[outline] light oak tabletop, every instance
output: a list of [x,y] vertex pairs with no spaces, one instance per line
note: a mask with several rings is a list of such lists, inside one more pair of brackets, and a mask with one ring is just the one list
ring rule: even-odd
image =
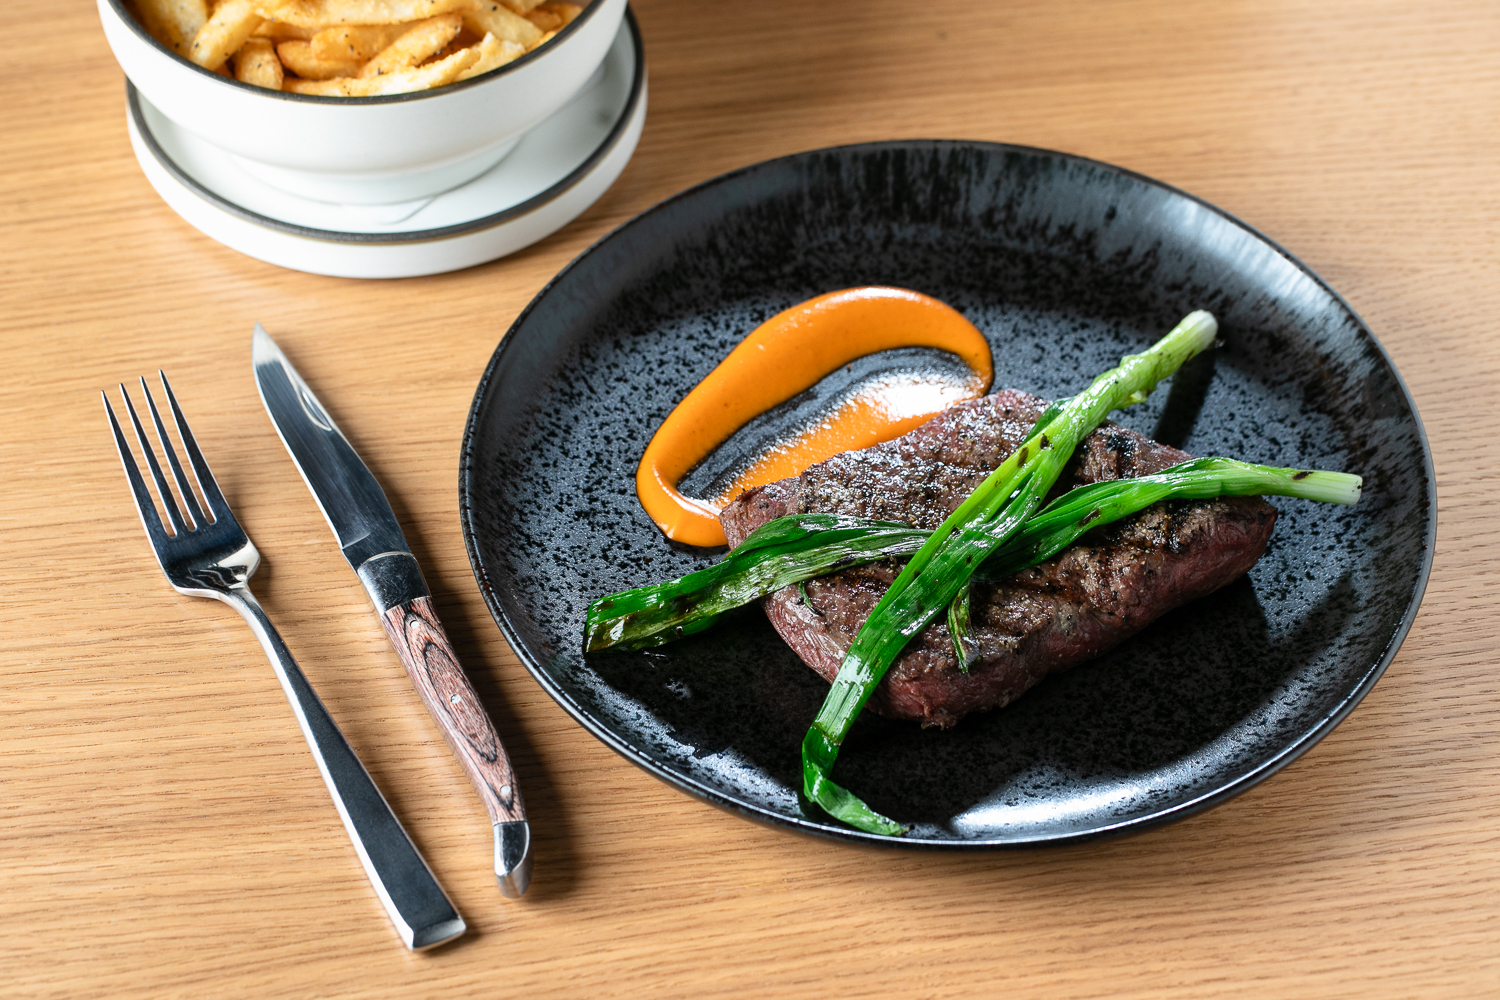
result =
[[[179,219],[146,183],[127,141],[123,80],[88,0],[0,5],[0,388],[5,474],[0,483],[0,606],[15,630],[0,693],[0,993],[8,997],[1150,997],[1500,996],[1500,596],[1493,568],[1498,523],[1486,505],[1500,458],[1486,428],[1499,419],[1500,7],[1491,2],[979,2],[799,4],[635,0],[650,71],[651,104],[638,152],[617,183],[573,224],[514,257],[442,277],[374,282],[316,277],[261,263],[218,245]],[[732,168],[819,146],[903,137],[988,139],[1067,151],[1139,171],[1207,199],[1283,244],[1340,292],[1382,340],[1414,396],[1433,447],[1439,496],[1438,551],[1426,599],[1402,650],[1368,698],[1322,744],[1263,784],[1205,813],[1128,839],[988,855],[862,850],[753,825],[663,785],[592,738],[537,686],[507,646],[478,592],[459,532],[459,438],[478,379],[505,330],[546,281],[593,241],[666,196]],[[150,555],[106,429],[99,390],[160,368],[168,371],[231,504],[267,559],[255,590],[472,929],[464,940],[421,955],[401,947],[365,879],[261,649],[229,608],[171,593]],[[259,320],[278,337],[392,495],[458,653],[514,756],[535,833],[536,881],[521,902],[496,893],[485,813],[430,721],[262,410],[249,369],[250,327]]]

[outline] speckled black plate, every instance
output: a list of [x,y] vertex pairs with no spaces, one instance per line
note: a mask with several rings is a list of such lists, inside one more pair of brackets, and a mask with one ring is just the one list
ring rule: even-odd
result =
[[[693,188],[647,211],[582,254],[536,297],[501,342],[478,388],[464,440],[461,476],[462,525],[478,582],[505,636],[544,689],[600,740],[668,783],[749,818],[849,840],[929,847],[986,848],[1084,839],[1182,818],[1247,789],[1308,750],[1358,703],[1390,661],[1412,622],[1430,569],[1436,510],[1430,453],[1410,396],[1376,338],[1336,293],[1295,259],[1243,223],[1188,195],[1118,168],[1058,153],[974,142],[907,141],[818,150],[748,167]],[[835,775],[878,810],[917,826],[904,840],[852,832],[800,803],[799,743],[827,687],[782,644],[754,606],[719,628],[648,654],[581,655],[582,613],[592,597],[701,568],[718,553],[670,546],[636,501],[632,474],[651,433],[676,402],[761,320],[812,295],[858,284],[895,284],[934,295],[963,311],[993,342],[998,385],[1055,397],[1074,393],[1125,353],[1142,349],[1193,308],[1210,308],[1220,317],[1223,348],[1182,372],[1121,422],[1198,454],[1361,473],[1365,498],[1353,509],[1286,500],[1268,553],[1245,579],[1164,618],[1109,654],[1044,682],[1013,705],[941,732],[866,717],[847,740]]]

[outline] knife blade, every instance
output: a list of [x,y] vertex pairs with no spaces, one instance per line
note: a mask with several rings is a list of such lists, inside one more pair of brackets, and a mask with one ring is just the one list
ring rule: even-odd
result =
[[488,715],[459,663],[432,605],[430,592],[387,498],[377,481],[270,335],[257,322],[252,339],[252,363],[259,393],[279,436],[330,525],[342,551],[363,584],[410,679],[485,806],[493,827],[495,872],[502,895],[515,898],[526,892],[532,869],[529,825],[512,764]]

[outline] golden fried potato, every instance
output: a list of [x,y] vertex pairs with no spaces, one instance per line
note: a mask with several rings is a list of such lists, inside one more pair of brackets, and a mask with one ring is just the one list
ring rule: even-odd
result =
[[463,11],[464,22],[478,34],[493,34],[498,40],[515,42],[526,48],[532,47],[540,41],[543,31],[524,17],[508,9],[495,0],[483,0]]
[[349,24],[366,25],[395,24],[421,20],[467,8],[474,0],[255,0],[262,16],[298,26],[320,28]]
[[243,44],[233,58],[235,78],[246,83],[272,90],[281,90],[285,73],[270,38],[252,37]]
[[311,37],[312,52],[320,59],[364,62],[384,50],[399,38],[406,29],[406,25],[350,25],[320,29]]
[[319,29],[300,27],[273,20],[264,20],[256,29],[251,37],[265,37],[277,42],[292,39],[309,41],[317,34]]
[[456,80],[464,80],[483,74],[506,64],[524,54],[526,50],[519,44],[511,41],[496,39],[493,34],[486,34],[484,38],[473,47],[479,54],[478,59],[470,66],[459,74]]
[[544,3],[539,5],[525,16],[543,32],[556,32],[569,23],[581,12],[582,8],[574,4],[558,3]]
[[539,6],[526,15],[526,19],[544,33],[556,31],[562,24],[561,18]]
[[365,78],[380,76],[418,65],[442,50],[456,37],[463,26],[463,19],[459,14],[453,13],[425,20],[413,25],[394,42],[367,62],[357,75]]
[[538,6],[537,10],[544,11],[561,19],[561,23],[558,27],[563,27],[572,22],[582,12],[583,7],[577,4],[548,2]]
[[525,15],[540,4],[543,0],[501,0],[505,5],[517,14]]
[[151,35],[181,55],[188,55],[192,41],[209,17],[207,0],[138,0],[137,6],[143,25]]
[[296,93],[332,96],[372,96],[403,93],[437,87],[452,82],[479,58],[478,46],[463,49],[445,58],[417,67],[396,71],[375,77],[340,78],[320,81],[292,79],[285,80],[284,89]]
[[262,16],[256,12],[254,0],[220,0],[210,17],[193,39],[187,57],[199,65],[211,70],[219,69],[228,59],[252,34],[261,22]]
[[277,44],[276,51],[282,64],[300,77],[311,80],[324,80],[342,77],[357,76],[364,64],[359,61],[319,59],[314,52],[310,42],[293,39]]

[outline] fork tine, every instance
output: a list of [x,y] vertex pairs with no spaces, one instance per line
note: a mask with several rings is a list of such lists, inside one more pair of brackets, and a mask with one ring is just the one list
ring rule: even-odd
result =
[[122,382],[120,386],[126,409],[132,422],[136,438],[140,446],[170,521],[176,534],[182,534],[188,529],[162,471],[131,399]]
[[148,537],[154,549],[159,553],[169,539],[156,509],[154,501],[135,461],[106,393],[101,393],[120,457],[132,491],[133,497]]
[[194,528],[207,524],[206,519],[174,449],[146,380],[142,377],[140,381],[154,423],[158,438],[163,447],[168,464],[172,471],[189,518]]
[[165,390],[168,402],[190,463],[200,486],[210,514],[215,522],[232,515],[214,476],[197,444],[164,372],[159,370],[158,374]]

